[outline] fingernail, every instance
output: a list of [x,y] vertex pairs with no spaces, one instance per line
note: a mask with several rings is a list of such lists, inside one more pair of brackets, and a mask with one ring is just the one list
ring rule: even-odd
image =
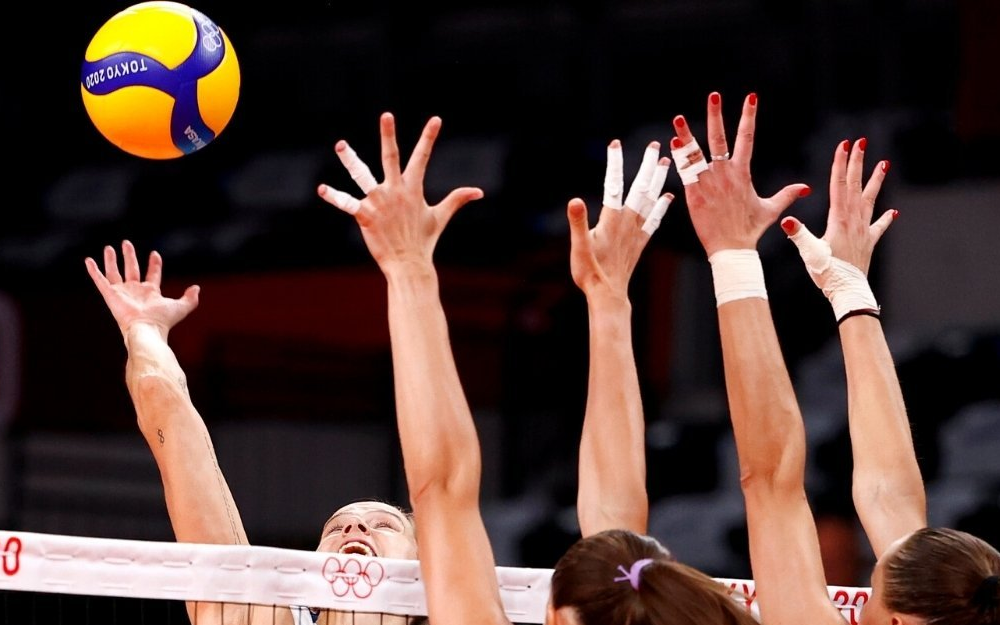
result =
[[887,173],[889,171],[890,167],[890,162],[891,161],[886,160],[882,161],[881,166],[883,173]]
[[752,107],[757,105],[757,95],[756,93],[752,93],[748,96],[749,103]]
[[674,137],[671,141],[671,148],[674,149],[678,149],[682,147],[683,145],[681,141],[678,137]]
[[809,196],[812,192],[811,188],[807,186],[804,186],[799,192],[799,197],[805,197]]
[[892,216],[894,220],[899,217],[899,211],[894,209],[892,211]]
[[609,147],[616,148],[621,147],[621,141],[617,139],[613,139],[609,145]]
[[685,127],[686,126],[686,122],[683,116],[679,115],[674,118],[674,123],[676,127],[681,128]]
[[793,222],[789,219],[784,219],[780,224],[781,227],[786,234],[792,234],[794,227]]
[[710,94],[710,101],[712,105],[719,105],[721,101],[721,97],[719,93],[715,92],[714,92]]
[[865,151],[867,144],[867,139],[863,137],[858,140],[858,144],[859,148],[862,152]]
[[841,145],[842,148],[844,152],[849,152],[850,145],[850,141],[848,140],[844,140]]

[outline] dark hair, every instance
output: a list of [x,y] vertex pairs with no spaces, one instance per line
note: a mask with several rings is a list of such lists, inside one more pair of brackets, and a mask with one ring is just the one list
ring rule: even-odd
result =
[[1000,553],[986,542],[968,533],[944,528],[924,528],[907,537],[896,551],[889,555],[884,564],[884,603],[889,610],[922,618],[927,625],[1000,625],[1000,589],[997,584],[1000,573]]
[[[675,561],[667,550],[655,539],[624,530],[608,530],[580,540],[571,547],[556,565],[551,583],[552,608],[573,607],[582,625],[758,625],[756,620],[735,599],[726,587],[704,573]],[[653,560],[629,580],[622,572],[632,572],[633,563],[647,558]]]

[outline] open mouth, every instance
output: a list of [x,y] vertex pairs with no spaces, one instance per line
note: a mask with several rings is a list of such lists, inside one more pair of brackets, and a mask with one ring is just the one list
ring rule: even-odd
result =
[[378,555],[373,548],[366,543],[359,541],[350,541],[343,544],[337,552],[341,554],[349,554],[360,555],[370,557],[374,557]]

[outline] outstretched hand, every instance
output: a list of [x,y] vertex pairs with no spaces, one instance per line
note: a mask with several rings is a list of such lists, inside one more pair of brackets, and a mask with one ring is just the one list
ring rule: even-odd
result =
[[413,264],[427,265],[431,263],[436,243],[450,219],[464,205],[483,196],[480,188],[462,187],[454,190],[436,205],[429,205],[424,198],[424,179],[428,162],[441,127],[441,118],[433,117],[427,122],[405,169],[401,169],[394,117],[389,113],[384,113],[380,120],[381,146],[384,180],[379,184],[368,167],[345,141],[339,141],[334,150],[365,196],[361,200],[322,183],[317,190],[320,197],[356,218],[369,251],[384,273],[397,266]]
[[863,163],[867,140],[861,137],[853,146],[846,140],[837,145],[831,170],[830,185],[830,206],[825,234],[819,240],[795,217],[787,217],[780,222],[783,229],[797,245],[815,281],[834,258],[849,264],[867,275],[875,246],[898,214],[895,210],[887,210],[873,223],[874,205],[889,168],[889,160],[879,161],[866,186],[862,180]]
[[141,278],[140,268],[135,249],[131,242],[123,241],[122,248],[124,278],[119,271],[115,250],[110,246],[104,247],[104,273],[93,258],[86,258],[85,263],[89,274],[119,326],[123,336],[127,336],[129,328],[138,323],[144,323],[156,327],[165,339],[170,329],[182,320],[197,307],[200,288],[195,285],[188,287],[180,298],[174,299],[163,296],[161,290],[163,259],[156,250],[150,253],[145,280]]
[[586,205],[581,199],[575,198],[569,202],[567,209],[571,238],[571,271],[574,281],[588,297],[604,294],[626,300],[629,281],[642,252],[674,197],[671,193],[660,195],[670,164],[670,158],[659,158],[659,143],[653,142],[647,147],[642,164],[622,209],[621,145],[616,139],[608,147],[608,169],[605,182],[605,199],[597,225],[593,229],[589,228]]
[[[754,140],[757,105],[757,94],[749,94],[744,101],[736,139],[731,155],[722,119],[721,94],[713,93],[709,96],[707,108],[707,122],[709,153],[712,159],[707,168],[685,183],[685,194],[693,226],[708,257],[720,250],[737,249],[755,249],[761,236],[796,199],[810,194],[809,186],[802,184],[788,185],[770,197],[760,198],[752,183],[750,168]],[[697,165],[707,157],[700,149],[695,150],[684,160],[678,158],[679,151],[696,147],[691,145],[695,139],[684,117],[679,115],[672,121],[677,135],[671,142],[675,162],[682,173],[689,164]]]

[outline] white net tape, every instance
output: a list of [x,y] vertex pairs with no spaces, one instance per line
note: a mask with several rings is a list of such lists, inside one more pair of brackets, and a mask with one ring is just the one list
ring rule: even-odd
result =
[[[82,595],[325,608],[341,611],[417,616],[427,614],[418,562],[254,546],[215,545],[92,538],[21,532],[0,532],[2,559],[0,590]],[[501,596],[508,617],[515,623],[543,623],[552,569],[496,567]],[[856,623],[861,609],[871,593],[868,588],[830,587],[830,597],[848,622]],[[753,613],[757,613],[753,581],[734,579],[720,579]]]

